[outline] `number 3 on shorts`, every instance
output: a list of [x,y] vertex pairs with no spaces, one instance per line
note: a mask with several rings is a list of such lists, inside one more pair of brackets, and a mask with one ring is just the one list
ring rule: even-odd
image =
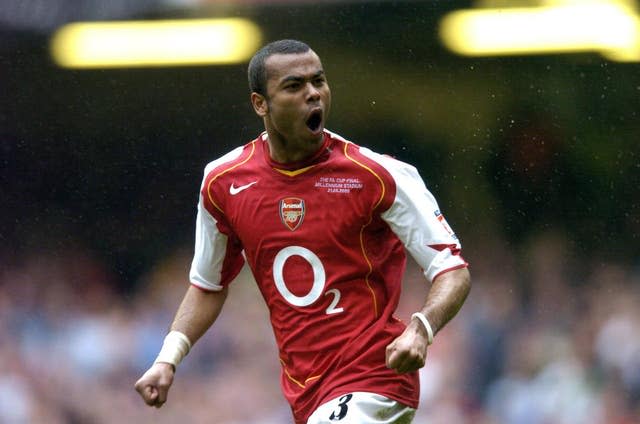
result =
[[411,423],[415,415],[415,409],[382,395],[368,392],[353,392],[348,394],[344,394],[320,405],[311,415],[308,420],[307,424],[401,424],[407,424]]
[[354,395],[351,394],[346,394],[340,398],[336,409],[332,413],[329,418],[329,420],[334,421],[339,421],[346,417],[348,410],[348,403]]

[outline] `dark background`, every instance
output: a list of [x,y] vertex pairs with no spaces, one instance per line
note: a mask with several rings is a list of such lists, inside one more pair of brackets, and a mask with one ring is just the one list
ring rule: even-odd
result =
[[[602,254],[633,262],[638,255],[640,151],[640,69],[637,63],[613,63],[593,54],[495,58],[459,58],[445,51],[437,39],[437,21],[450,9],[470,6],[469,2],[386,2],[314,5],[236,6],[230,15],[249,16],[265,30],[266,41],[278,38],[303,38],[321,55],[333,90],[334,104],[328,127],[354,141],[416,164],[462,238],[476,243],[498,231],[514,244],[539,227],[557,226],[574,242],[579,254],[595,259]],[[123,277],[123,284],[134,284],[137,275],[172,244],[191,242],[198,185],[205,164],[233,147],[251,140],[262,128],[249,105],[245,65],[158,69],[76,70],[57,69],[47,53],[48,33],[7,28],[0,34],[0,72],[3,90],[0,108],[2,207],[0,236],[5,253],[79,243],[107,258]],[[142,18],[184,16],[180,11],[148,12]],[[229,15],[229,10],[203,9],[204,16]]]

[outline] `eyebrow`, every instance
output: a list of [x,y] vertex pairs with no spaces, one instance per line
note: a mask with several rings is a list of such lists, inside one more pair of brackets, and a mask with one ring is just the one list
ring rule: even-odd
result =
[[[304,76],[294,75],[290,75],[285,77],[280,81],[279,85],[282,85],[290,81],[294,81],[298,82],[303,81],[306,79]],[[309,79],[313,79],[323,75],[325,74],[323,70],[319,70],[308,78]]]

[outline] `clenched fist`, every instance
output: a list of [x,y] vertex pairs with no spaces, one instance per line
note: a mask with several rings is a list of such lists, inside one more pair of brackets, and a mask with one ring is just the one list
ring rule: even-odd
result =
[[386,347],[386,364],[388,368],[394,369],[399,373],[404,373],[416,371],[424,366],[426,361],[428,344],[428,337],[425,330],[420,327],[420,324],[412,320],[404,332]]
[[135,384],[135,389],[141,396],[147,405],[159,408],[166,402],[169,389],[173,381],[175,371],[173,365],[166,363],[159,362],[152,365]]

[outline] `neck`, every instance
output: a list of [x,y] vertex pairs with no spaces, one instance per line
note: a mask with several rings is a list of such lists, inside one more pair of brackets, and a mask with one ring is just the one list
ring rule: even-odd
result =
[[318,139],[310,142],[305,140],[290,140],[284,139],[278,135],[268,131],[268,141],[270,157],[275,161],[284,164],[302,161],[314,155],[321,147],[324,140],[324,136],[319,137]]

